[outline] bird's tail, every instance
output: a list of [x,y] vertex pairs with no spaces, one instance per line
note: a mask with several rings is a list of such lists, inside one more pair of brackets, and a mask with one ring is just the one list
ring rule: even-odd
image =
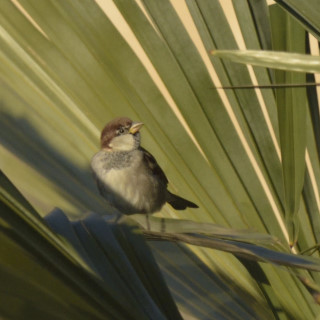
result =
[[183,210],[187,208],[187,207],[194,208],[198,208],[198,206],[194,203],[176,195],[171,193],[168,190],[168,197],[167,201],[174,209],[179,210]]

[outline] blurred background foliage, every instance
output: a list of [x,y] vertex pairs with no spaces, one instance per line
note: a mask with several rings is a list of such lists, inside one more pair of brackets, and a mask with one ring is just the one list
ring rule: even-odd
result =
[[[310,72],[310,64],[319,72],[320,5],[318,1],[281,0],[271,3],[264,0],[161,0],[95,0],[70,1],[2,0],[0,6],[0,142],[0,166],[5,175],[1,177],[1,217],[0,274],[2,283],[0,309],[2,318],[19,319],[43,317],[50,319],[177,319],[181,316],[186,319],[314,319],[320,312],[317,304],[319,276],[317,272],[274,266],[272,256],[263,255],[264,262],[249,261],[225,252],[188,245],[149,241],[147,245],[136,225],[126,221],[120,226],[100,217],[114,213],[99,195],[89,168],[90,159],[99,148],[99,134],[105,123],[114,117],[124,115],[143,122],[142,145],[154,155],[168,177],[170,190],[197,203],[200,209],[177,213],[167,205],[157,216],[217,224],[230,229],[227,238],[236,235],[240,228],[257,232],[250,242],[257,245],[261,255],[267,243],[276,250],[296,254],[319,244],[320,219],[319,182],[319,90],[316,86],[272,89],[221,89],[221,86],[284,85],[319,81],[319,75]],[[230,61],[230,51],[239,49],[286,51],[288,56],[276,55],[276,63],[267,65],[268,57],[244,55],[255,67]],[[319,254],[315,248],[311,264],[317,271]],[[292,53],[311,54],[316,56],[311,60],[304,56],[297,57]],[[186,228],[186,222],[182,221],[172,232]],[[290,64],[298,66],[302,72],[290,71]],[[41,219],[56,207],[44,224]],[[288,255],[287,266],[294,266]],[[266,233],[272,236],[262,243]]]

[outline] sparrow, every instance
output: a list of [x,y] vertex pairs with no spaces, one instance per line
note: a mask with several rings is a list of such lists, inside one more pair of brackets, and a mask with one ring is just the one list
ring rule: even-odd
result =
[[153,156],[146,150],[140,146],[140,130],[143,125],[143,122],[134,122],[125,116],[111,120],[102,131],[100,140],[101,144],[101,150],[92,157],[91,166],[100,194],[107,200],[110,205],[114,207],[122,213],[128,215],[138,213],[153,213],[159,211],[167,201],[174,209],[181,210],[188,208],[198,208],[197,205],[172,193],[167,189],[168,181],[164,173]]

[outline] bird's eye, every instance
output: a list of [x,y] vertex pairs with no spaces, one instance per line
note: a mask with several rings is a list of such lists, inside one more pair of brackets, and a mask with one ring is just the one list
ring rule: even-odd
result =
[[123,129],[125,128],[121,127],[117,130],[118,135],[123,134],[125,130]]

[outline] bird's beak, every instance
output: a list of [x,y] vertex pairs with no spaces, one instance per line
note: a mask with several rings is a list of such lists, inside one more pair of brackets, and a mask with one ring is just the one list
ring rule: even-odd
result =
[[140,129],[143,125],[143,123],[141,122],[133,122],[129,130],[130,135],[131,134],[134,134],[140,130]]

